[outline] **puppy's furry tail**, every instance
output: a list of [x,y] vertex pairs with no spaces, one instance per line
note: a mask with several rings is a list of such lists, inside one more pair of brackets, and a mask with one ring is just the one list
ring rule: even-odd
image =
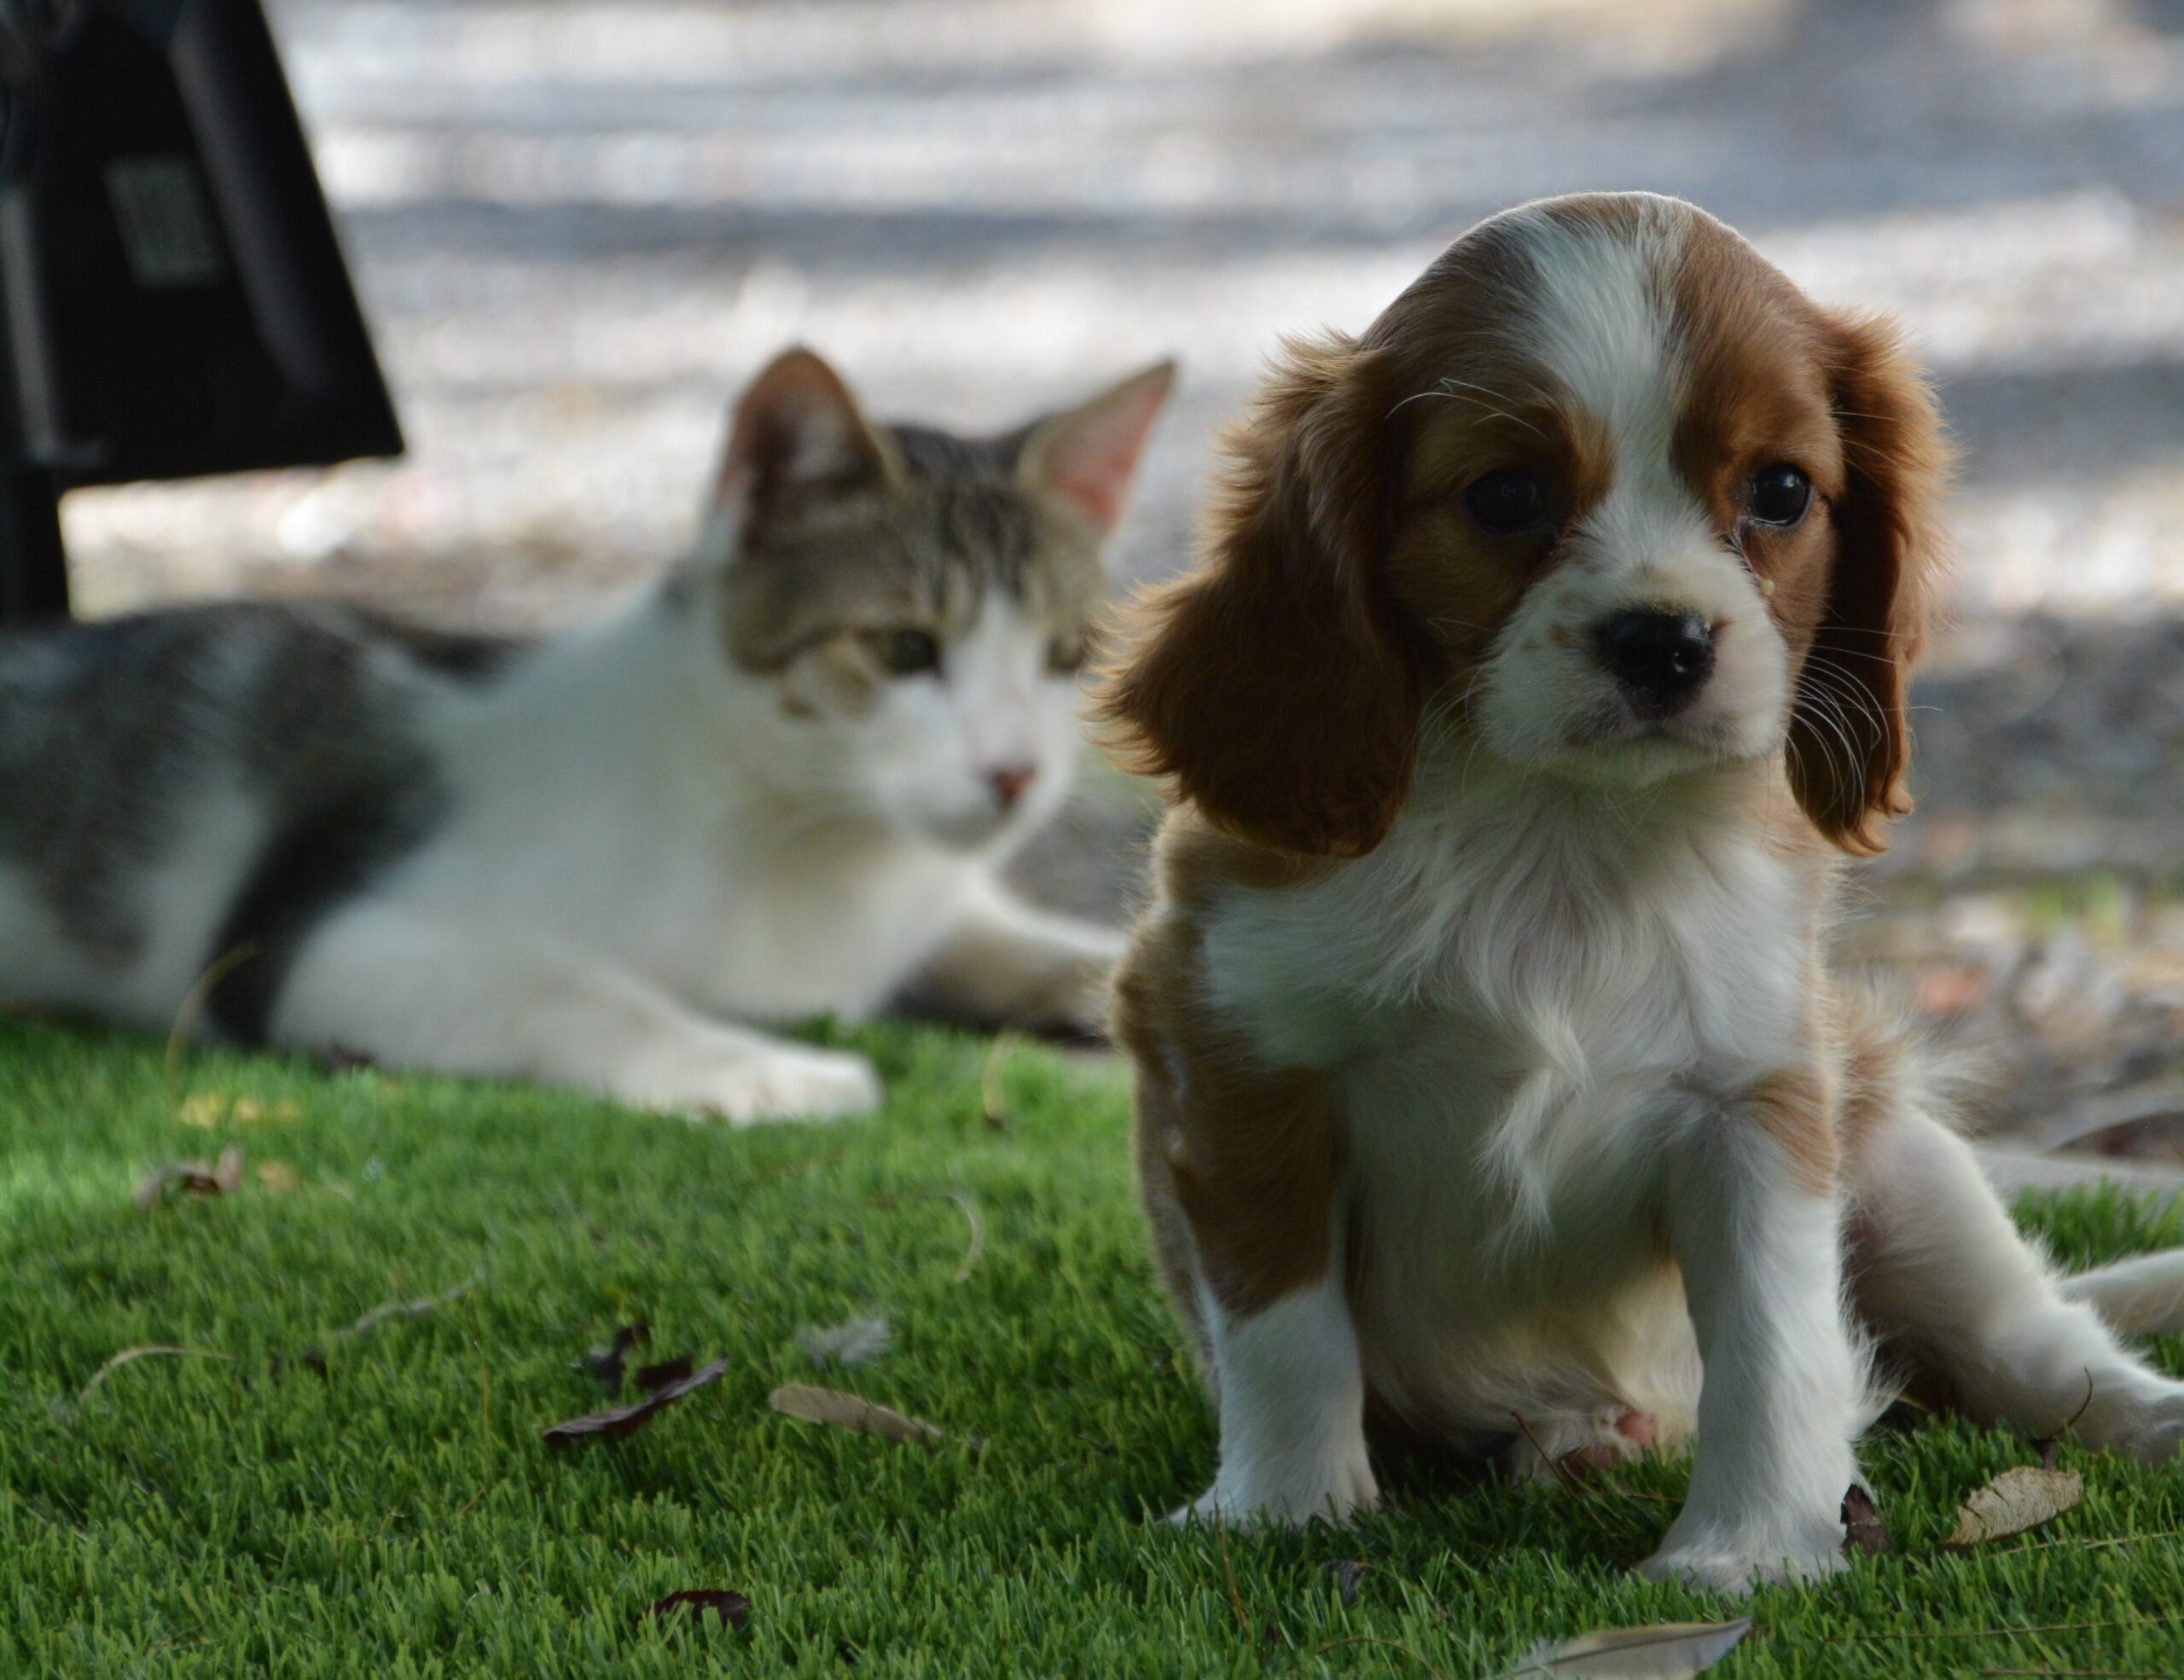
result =
[[2173,1249],[2129,1259],[2059,1280],[2065,1298],[2089,1304],[2111,1328],[2124,1334],[2184,1334],[2184,1249]]

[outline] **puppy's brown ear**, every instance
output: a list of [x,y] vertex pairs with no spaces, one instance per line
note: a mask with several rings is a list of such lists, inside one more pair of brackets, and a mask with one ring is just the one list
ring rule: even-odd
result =
[[1829,323],[1831,398],[1845,454],[1846,488],[1831,509],[1834,550],[1824,615],[1800,674],[1789,734],[1788,770],[1794,796],[1821,832],[1848,852],[1862,855],[1884,850],[1883,823],[1912,808],[1902,779],[1910,753],[1905,703],[1912,665],[1920,648],[1945,559],[1939,514],[1951,459],[1931,387],[1903,352],[1896,330],[1885,321],[1844,317]]
[[1173,777],[1177,790],[1227,831],[1292,852],[1360,857],[1383,840],[1408,789],[1417,731],[1420,681],[1414,648],[1390,594],[1380,562],[1391,533],[1394,468],[1385,379],[1376,358],[1346,339],[1289,345],[1286,361],[1229,445],[1233,460],[1226,493],[1211,516],[1208,549],[1194,571],[1142,600],[1136,645],[1110,672],[1101,702],[1113,741],[1134,769]]

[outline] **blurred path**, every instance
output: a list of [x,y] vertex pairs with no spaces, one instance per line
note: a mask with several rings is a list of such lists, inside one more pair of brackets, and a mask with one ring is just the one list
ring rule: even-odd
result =
[[[1853,941],[1912,966],[1930,1014],[1996,1030],[2015,1049],[2003,1105],[2026,1115],[2173,1073],[2184,965],[2184,4],[2163,0],[816,0],[806,4],[275,0],[275,18],[414,445],[404,465],[76,497],[68,521],[90,607],[184,593],[362,589],[442,616],[500,622],[556,618],[659,565],[682,540],[730,387],[785,340],[805,339],[837,358],[878,408],[998,425],[1172,351],[1187,373],[1124,549],[1139,574],[1178,562],[1212,423],[1235,404],[1281,329],[1363,323],[1446,239],[1482,212],[1545,192],[1636,185],[1689,195],[1733,221],[1820,296],[1900,311],[1940,375],[1964,449],[1962,627],[1924,688],[1924,802]],[[1117,872],[1102,867],[1133,808],[1092,801],[1047,860],[1056,893],[1110,902]]]

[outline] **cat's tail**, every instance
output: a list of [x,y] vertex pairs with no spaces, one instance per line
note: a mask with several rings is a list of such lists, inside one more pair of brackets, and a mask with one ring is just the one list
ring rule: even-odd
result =
[[2126,1334],[2184,1334],[2184,1247],[2131,1258],[2059,1280],[2061,1290],[2067,1299],[2088,1303],[2111,1328]]

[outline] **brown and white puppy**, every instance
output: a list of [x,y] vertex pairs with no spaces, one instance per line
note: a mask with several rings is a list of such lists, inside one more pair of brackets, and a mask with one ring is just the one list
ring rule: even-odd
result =
[[2016,1232],[1940,1107],[1914,1044],[1826,966],[1838,857],[1879,850],[1885,819],[1907,809],[1905,688],[1936,580],[1946,451],[1932,396],[1885,324],[1819,309],[1725,225],[1685,203],[1643,194],[1538,202],[1484,222],[1455,244],[1362,335],[1294,345],[1245,427],[1203,564],[1159,593],[1103,703],[1144,768],[1172,778],[1156,892],[1118,985],[1115,1027],[1136,1061],[1139,1169],[1157,1248],[1218,1398],[1221,1462],[1200,1509],[1235,1520],[1339,1519],[1375,1501],[1368,1421],[1514,1457],[1606,1461],[1699,1436],[1687,1502],[1645,1571],[1726,1587],[1838,1569],[1871,1344],[1943,1374],[1975,1417],[2052,1430],[2077,1414],[2080,1437],[2160,1460],[2184,1439],[2184,1389],[2122,1349],[2108,1323],[2147,1328],[2184,1299],[2175,1258],[2060,1282]]

